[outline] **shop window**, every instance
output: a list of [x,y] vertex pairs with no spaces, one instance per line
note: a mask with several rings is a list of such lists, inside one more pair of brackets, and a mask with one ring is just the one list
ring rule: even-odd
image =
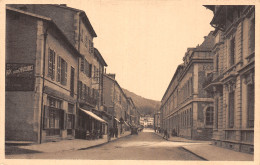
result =
[[55,56],[55,51],[49,48],[48,63],[48,76],[51,77],[52,80],[54,80],[55,76],[55,58],[56,54]]
[[206,110],[206,125],[213,125],[213,118],[214,114],[213,107],[208,107]]

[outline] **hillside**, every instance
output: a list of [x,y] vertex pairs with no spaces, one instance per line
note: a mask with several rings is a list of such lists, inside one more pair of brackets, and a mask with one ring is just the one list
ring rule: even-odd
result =
[[131,97],[137,109],[141,114],[146,115],[153,115],[154,111],[159,109],[160,105],[160,101],[150,100],[152,99],[147,99],[141,96],[137,95],[136,94],[125,89],[123,89],[123,90],[127,96],[127,97]]

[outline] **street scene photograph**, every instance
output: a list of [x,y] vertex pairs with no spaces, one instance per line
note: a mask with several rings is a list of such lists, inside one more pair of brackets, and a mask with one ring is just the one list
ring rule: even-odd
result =
[[210,5],[177,0],[173,1],[143,0],[137,1],[101,0],[97,1],[93,0],[85,1],[66,1],[62,4],[23,4],[5,3],[5,79],[4,154],[5,160],[25,159],[76,160],[117,160],[214,161],[231,161],[254,162],[256,137],[255,104],[255,4],[247,4]]

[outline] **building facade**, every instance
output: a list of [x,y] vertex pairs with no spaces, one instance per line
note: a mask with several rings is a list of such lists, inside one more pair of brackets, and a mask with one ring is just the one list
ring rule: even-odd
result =
[[6,88],[6,103],[5,120],[6,140],[14,140],[33,141],[39,143],[49,141],[72,138],[75,138],[75,122],[77,95],[77,90],[78,58],[81,56],[59,28],[50,18],[15,9],[7,6],[6,11]]
[[216,29],[214,33],[215,39],[215,45],[212,51],[214,55],[214,71],[209,75],[207,80],[205,83],[205,89],[214,96],[214,113],[213,142],[215,145],[243,152],[254,153],[254,124],[255,84],[255,6],[241,6],[205,6],[214,12],[214,16],[210,24]]
[[203,88],[202,83],[205,79],[208,73],[212,72],[213,66],[213,57],[211,51],[213,44],[213,36],[211,31],[208,36],[204,37],[204,42],[200,45],[195,48],[188,48],[188,49],[183,58],[183,63],[178,66],[174,75],[161,101],[162,124],[162,128],[167,130],[170,134],[175,133],[179,136],[191,139],[198,139],[207,140],[212,137],[213,113],[213,99],[207,93]]
[[128,110],[129,104],[128,97],[127,97],[118,83],[115,78],[115,74],[104,74],[103,77],[103,86],[104,84],[103,91],[103,103],[104,107],[106,107],[108,114],[112,116],[111,120],[109,122],[109,129],[117,129],[119,137],[126,130],[128,130],[129,125],[130,124],[125,121],[128,121],[128,116],[130,122],[130,114],[128,114],[129,110],[129,108]]
[[[71,85],[77,87],[72,89],[77,93],[76,100],[73,105],[76,110],[72,117],[69,117],[73,124],[73,131],[71,131],[74,137],[79,138],[86,138],[89,134],[90,136],[99,134],[102,135],[107,133],[107,122],[101,118],[107,116],[104,110],[102,103],[103,81],[102,81],[104,69],[107,65],[100,53],[95,47],[94,49],[93,38],[97,37],[97,36],[89,20],[84,11],[68,7],[65,5],[28,5],[16,4],[7,6],[26,12],[46,18],[55,24],[61,32],[68,39],[66,39],[74,48],[80,56],[77,57],[76,62],[77,67],[73,67],[75,71],[67,74],[72,74],[77,78],[77,82]],[[53,72],[57,70],[57,75],[64,74],[61,70],[60,65],[64,63],[63,60],[54,55],[53,64],[54,70]],[[62,78],[58,78],[57,82],[63,82]],[[72,109],[72,105],[68,105],[69,109]],[[25,47],[29,45],[20,45]],[[63,41],[56,41],[58,43]],[[56,134],[58,134],[57,130]]]

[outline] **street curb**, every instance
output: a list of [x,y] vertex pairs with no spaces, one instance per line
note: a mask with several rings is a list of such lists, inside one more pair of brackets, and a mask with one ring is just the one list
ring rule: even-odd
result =
[[113,140],[107,141],[107,142],[96,145],[90,146],[89,147],[76,149],[77,150],[86,150],[97,147],[107,144],[111,142],[114,142],[118,140],[119,139],[124,138],[130,135],[132,134],[130,134]]
[[209,160],[193,152],[189,150],[184,147],[179,147],[190,153],[202,159],[202,160],[209,161]]
[[[193,142],[193,141],[179,141],[179,140],[167,140],[167,141],[171,141],[171,142],[185,142],[185,143],[201,143],[201,142],[196,142],[196,141]],[[153,132],[154,134],[156,134],[157,136],[163,137],[161,135],[158,134]],[[165,139],[166,140],[166,139]]]

